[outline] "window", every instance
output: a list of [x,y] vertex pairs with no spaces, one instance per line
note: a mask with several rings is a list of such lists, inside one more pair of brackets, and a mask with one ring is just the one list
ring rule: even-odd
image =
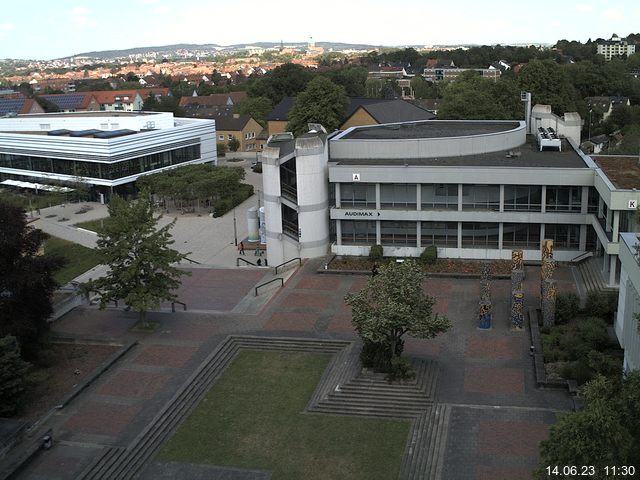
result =
[[40,124],[40,130],[50,130],[50,124]]
[[545,238],[553,239],[554,243],[554,248],[561,249],[579,249],[579,241],[580,225],[554,224],[545,224]]
[[389,245],[402,246],[417,247],[416,223],[407,221],[381,221],[381,241],[382,245]]
[[565,187],[549,187],[548,185],[546,193],[546,211],[550,211],[581,212],[581,207],[582,187],[577,186]]
[[224,141],[224,135],[222,134],[220,135],[218,135],[218,139],[222,141]]
[[421,245],[424,247],[435,245],[439,247],[457,247],[458,243],[458,222],[429,222],[423,221],[421,224]]
[[416,209],[417,193],[415,184],[381,184],[380,188],[381,200],[381,208],[402,209]]
[[487,210],[498,211],[499,209],[500,197],[500,187],[497,185],[463,185],[462,210]]
[[505,185],[504,190],[504,211],[534,211],[541,212],[542,186],[535,186]]
[[228,134],[228,139],[229,141],[233,139],[234,138],[232,134]]
[[341,236],[342,244],[351,245],[372,245],[376,244],[376,221],[341,220]]
[[463,248],[497,248],[499,244],[499,223],[482,223],[466,222],[462,224],[462,244]]
[[540,246],[540,224],[514,223],[503,223],[503,247],[522,247],[538,249]]
[[375,184],[361,183],[342,183],[340,186],[340,200],[342,208],[349,207],[359,207],[375,209],[376,205],[376,191]]
[[458,184],[426,184],[421,186],[421,201],[422,209],[445,209],[458,210]]

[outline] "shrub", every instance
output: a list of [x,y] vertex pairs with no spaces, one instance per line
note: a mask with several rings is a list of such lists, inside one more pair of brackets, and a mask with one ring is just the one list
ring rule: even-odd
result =
[[391,358],[392,357],[391,346],[389,343],[381,342],[375,342],[365,339],[362,348],[360,355],[361,365],[366,368],[370,368],[380,372],[388,372],[390,368]]
[[563,324],[574,318],[579,311],[579,297],[574,293],[563,293],[558,295],[557,294],[556,305],[556,323]]
[[217,143],[217,156],[222,157],[224,157],[226,154],[228,150],[227,144],[225,143]]
[[394,356],[391,360],[389,370],[387,373],[386,379],[390,382],[397,380],[408,380],[414,378],[416,374],[414,369],[410,362],[405,359],[401,357]]
[[586,310],[588,314],[606,320],[609,324],[613,323],[613,315],[617,308],[617,303],[618,297],[616,292],[610,291],[605,292],[599,291],[590,291],[587,297],[586,304]]
[[605,352],[600,352],[592,349],[587,356],[587,365],[596,372],[605,376],[615,376],[619,377],[623,369],[623,363],[620,356],[614,356]]
[[11,416],[16,414],[22,405],[21,401],[25,393],[25,381],[27,372],[29,368],[29,364],[23,360],[20,355],[20,349],[15,337],[11,336],[0,337],[0,417]]
[[370,250],[369,256],[370,260],[374,261],[378,261],[382,260],[383,256],[383,249],[382,245],[376,244],[371,247]]
[[424,249],[420,256],[422,262],[427,265],[432,265],[436,263],[438,256],[437,247],[434,245],[430,245]]
[[578,324],[578,336],[583,343],[591,347],[584,353],[585,357],[590,349],[601,350],[607,347],[610,343],[610,339],[605,321],[600,318],[594,317],[589,317]]
[[561,370],[561,376],[566,379],[573,379],[580,385],[584,384],[593,378],[594,374],[593,370],[590,369],[588,365],[581,361],[574,361],[576,362],[571,362],[564,365]]

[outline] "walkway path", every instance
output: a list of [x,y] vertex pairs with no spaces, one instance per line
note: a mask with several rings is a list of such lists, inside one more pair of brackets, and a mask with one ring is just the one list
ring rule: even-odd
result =
[[[202,301],[202,312],[153,312],[149,318],[161,324],[155,333],[146,335],[134,334],[129,329],[136,321],[136,315],[116,309],[101,311],[91,307],[76,309],[54,325],[54,332],[66,336],[93,335],[108,339],[137,339],[141,343],[75,401],[51,419],[56,441],[54,448],[39,455],[18,478],[57,480],[73,478],[89,464],[105,446],[127,446],[164,406],[186,379],[229,333],[239,333],[270,336],[355,340],[356,336],[350,324],[350,311],[342,300],[346,293],[362,288],[367,277],[317,274],[320,259],[308,262],[289,279],[285,287],[255,315],[234,313],[234,309],[252,292],[249,286],[261,280],[251,270],[208,270],[205,283],[191,285],[192,289],[202,289],[191,301]],[[414,357],[438,362],[440,369],[434,401],[447,409],[447,416],[441,427],[444,451],[441,478],[451,480],[498,479],[528,479],[537,461],[537,443],[547,436],[549,426],[557,420],[557,412],[571,409],[571,400],[564,392],[536,390],[531,360],[528,354],[529,332],[510,332],[507,320],[509,280],[494,281],[492,287],[495,320],[492,331],[477,331],[475,314],[480,285],[477,279],[428,279],[424,285],[437,299],[436,310],[449,315],[454,325],[451,331],[432,341],[407,339],[405,353]],[[527,303],[534,304],[534,295],[538,288],[539,270],[528,267],[526,283]],[[561,292],[573,289],[570,273],[560,268],[557,276]]]

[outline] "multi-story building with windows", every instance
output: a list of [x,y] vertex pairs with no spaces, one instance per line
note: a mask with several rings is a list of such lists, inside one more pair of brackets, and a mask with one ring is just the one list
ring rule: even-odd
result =
[[81,181],[90,185],[93,199],[107,198],[113,193],[129,193],[135,189],[135,182],[140,176],[184,165],[211,162],[217,162],[215,122],[210,120],[175,118],[171,113],[149,112],[77,112],[24,115],[0,119],[0,182],[9,185],[19,181],[21,186],[73,183]]
[[603,56],[606,61],[610,61],[612,57],[621,56],[629,56],[635,53],[635,44],[629,44],[626,39],[622,39],[615,35],[613,35],[610,40],[607,40],[597,43],[597,54]]
[[[576,114],[566,114],[562,119],[553,115],[547,107],[535,106],[529,124],[522,121],[426,121],[355,127],[336,134],[310,133],[297,139],[280,135],[269,142],[263,155],[263,166],[268,257],[270,263],[277,264],[296,256],[308,257],[322,255],[330,251],[340,255],[366,255],[373,244],[382,244],[386,256],[418,256],[428,245],[437,245],[440,257],[487,259],[510,259],[512,249],[523,249],[526,260],[539,260],[541,239],[553,238],[556,260],[568,261],[590,251],[602,256],[602,266],[610,284],[617,284],[619,273],[619,232],[636,230],[635,213],[640,194],[626,182],[613,179],[618,161],[599,157],[595,160],[579,151],[581,118]],[[627,167],[640,172],[637,165]]]

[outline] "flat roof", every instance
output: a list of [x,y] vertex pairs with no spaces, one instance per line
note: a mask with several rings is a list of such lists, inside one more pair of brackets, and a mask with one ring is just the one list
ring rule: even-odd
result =
[[607,177],[613,184],[616,189],[640,189],[640,156],[610,155],[591,155],[591,157],[603,171]]
[[521,125],[518,121],[476,121],[454,120],[431,120],[424,121],[357,127],[341,136],[340,140],[356,139],[361,140],[396,139],[444,138],[481,135],[504,132],[516,129]]
[[17,119],[22,117],[31,118],[42,118],[63,117],[126,117],[147,116],[160,114],[165,112],[137,111],[126,112],[122,111],[110,111],[106,110],[104,111],[72,112],[56,112],[18,115]]
[[405,165],[416,166],[442,166],[497,167],[558,168],[589,168],[583,159],[571,146],[566,140],[562,140],[562,151],[552,150],[539,151],[535,137],[527,134],[526,143],[515,149],[480,154],[437,158],[426,158],[360,159],[340,159],[335,161],[329,160],[333,164],[338,165],[401,166]]

